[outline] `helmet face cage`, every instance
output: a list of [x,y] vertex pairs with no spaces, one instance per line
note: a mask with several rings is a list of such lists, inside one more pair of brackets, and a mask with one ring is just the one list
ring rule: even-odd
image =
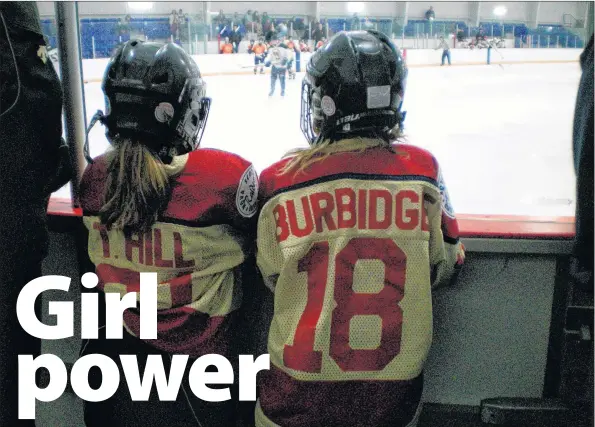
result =
[[203,97],[200,101],[200,106],[197,119],[198,118],[196,136],[195,134],[194,142],[190,148],[190,151],[193,151],[199,147],[203,136],[207,121],[210,110],[211,102],[212,102],[211,98]]
[[211,99],[206,97],[206,85],[201,77],[188,79],[179,98],[185,97],[185,90],[189,87],[187,99],[184,106],[185,111],[180,119],[176,128],[176,133],[182,144],[182,151],[187,152],[195,150],[199,146],[203,135],[211,104]]
[[310,145],[315,145],[318,141],[319,135],[314,128],[314,119],[312,115],[312,96],[313,88],[307,77],[305,77],[302,82],[301,103],[300,127],[304,136]]

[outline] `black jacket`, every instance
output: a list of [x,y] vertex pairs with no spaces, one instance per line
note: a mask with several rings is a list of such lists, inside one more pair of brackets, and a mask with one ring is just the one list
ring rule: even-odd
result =
[[312,37],[316,43],[321,40],[323,39],[324,35],[323,30],[316,28],[312,33]]
[[51,60],[47,55],[36,3],[16,2],[0,2],[0,11],[4,20],[0,20],[0,148],[3,154],[0,158],[0,207],[0,281],[20,263],[37,262],[46,254],[48,236],[46,228],[47,204],[50,193],[66,182],[70,176],[63,175],[58,178],[62,158],[68,160],[68,148],[62,148],[62,88]]
[[594,242],[594,195],[593,191],[594,183],[593,171],[594,165],[594,65],[594,40],[592,35],[590,40],[580,58],[582,72],[575,109],[573,136],[573,150],[576,176],[577,180],[576,211],[576,234],[574,255],[577,262],[575,278],[579,285],[585,286],[592,290],[593,286]]
[[239,29],[236,31],[232,32],[231,36],[230,37],[230,42],[233,43],[238,44],[241,42],[242,38],[242,36]]

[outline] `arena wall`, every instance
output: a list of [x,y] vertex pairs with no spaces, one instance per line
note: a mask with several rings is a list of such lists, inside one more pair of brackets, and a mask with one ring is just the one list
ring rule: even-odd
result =
[[[136,16],[140,15],[147,16],[167,16],[173,9],[177,10],[181,8],[187,13],[194,14],[201,13],[203,2],[166,2],[160,1],[154,2],[151,9],[140,13],[130,8],[127,2],[89,2],[79,2],[79,13],[81,17],[118,16],[129,14]],[[293,2],[238,2],[224,1],[222,2],[210,2],[209,9],[213,12],[218,12],[221,8],[227,16],[235,12],[243,14],[249,9],[253,10],[266,11],[272,16],[316,16],[316,3],[303,1]],[[539,13],[539,21],[543,23],[562,23],[564,14],[570,14],[576,19],[585,19],[586,2],[581,1],[575,2],[557,1],[555,2],[541,2]],[[481,21],[491,21],[498,17],[493,15],[494,7],[503,5],[507,7],[506,21],[528,22],[530,17],[527,7],[527,2],[482,2],[479,15]],[[469,1],[463,2],[440,2],[433,4],[437,20],[452,19],[466,19],[470,17]],[[394,2],[366,2],[364,11],[360,13],[360,17],[397,17],[401,16],[398,5]],[[346,2],[319,2],[321,16],[351,16]],[[429,3],[409,2],[408,16],[415,19],[422,18],[429,7]],[[55,15],[54,2],[42,1],[37,2],[41,17],[50,17]]]

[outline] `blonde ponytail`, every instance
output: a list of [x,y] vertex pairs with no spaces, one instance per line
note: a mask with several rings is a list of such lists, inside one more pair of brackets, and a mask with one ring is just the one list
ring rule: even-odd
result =
[[108,153],[108,175],[104,195],[103,206],[100,212],[100,221],[109,228],[121,229],[127,236],[133,233],[140,233],[148,231],[168,204],[171,192],[169,177],[161,160],[144,145],[138,142],[127,139],[114,141],[114,150]]
[[344,152],[353,152],[360,153],[372,148],[382,148],[392,153],[396,152],[391,144],[380,138],[372,138],[354,137],[354,138],[333,142],[329,140],[324,141],[312,147],[303,149],[298,149],[288,152],[285,157],[292,157],[280,171],[280,174],[285,174],[294,171],[296,174],[302,172],[311,165],[315,163],[323,160],[335,153]]

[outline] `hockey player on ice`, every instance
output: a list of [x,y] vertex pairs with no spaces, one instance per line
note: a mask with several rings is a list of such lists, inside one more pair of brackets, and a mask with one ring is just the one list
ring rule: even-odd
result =
[[276,426],[291,427],[313,426],[404,427],[416,426],[423,389],[423,369],[432,341],[432,292],[438,287],[449,284],[464,261],[464,250],[460,242],[457,222],[436,157],[426,150],[400,142],[405,112],[400,109],[405,92],[406,67],[399,51],[384,34],[371,31],[340,32],[310,58],[302,86],[301,128],[310,147],[293,151],[260,174],[260,213],[258,218],[257,263],[266,285],[274,294],[274,309],[268,337],[270,369],[259,373],[260,393],[255,415],[256,427]]
[[269,50],[268,55],[265,61],[265,66],[271,67],[271,85],[269,97],[273,96],[275,91],[277,78],[279,80],[281,88],[281,96],[285,96],[285,89],[287,66],[289,61],[288,56],[288,50],[284,44],[271,43],[273,47]]
[[433,50],[443,49],[442,57],[441,62],[441,66],[445,66],[445,59],[448,59],[448,64],[450,67],[451,63],[451,57],[450,48],[447,42],[442,35],[441,37],[440,35],[438,46]]
[[260,74],[264,74],[264,63],[267,50],[265,45],[261,39],[255,44],[253,40],[248,48],[248,52],[254,54],[254,74],[258,74],[257,73],[258,68],[260,68]]
[[228,36],[227,38],[226,36],[225,41],[221,48],[220,53],[223,54],[232,54],[234,50],[233,46],[230,42]]

